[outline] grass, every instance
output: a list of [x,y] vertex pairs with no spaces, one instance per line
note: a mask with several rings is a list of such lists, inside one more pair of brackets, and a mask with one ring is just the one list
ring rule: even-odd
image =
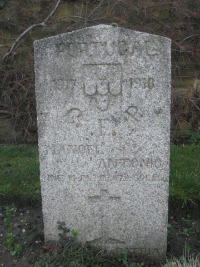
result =
[[[8,198],[17,198],[40,199],[39,167],[38,150],[37,146],[0,146],[0,196]],[[195,202],[200,200],[200,146],[186,145],[188,146],[178,146],[172,145],[171,148],[170,182],[170,200],[180,200],[186,202],[190,201]]]
[[190,255],[187,257],[182,257],[181,259],[177,259],[175,258],[169,261],[167,261],[166,265],[165,263],[163,267],[199,267],[200,265],[200,261],[198,257],[194,257]]
[[[80,245],[79,243],[75,241],[75,242],[68,244],[64,247],[63,248],[59,248],[59,246],[54,245],[54,247],[49,247],[50,250],[54,249],[54,253],[48,253],[44,254],[38,259],[34,265],[34,267],[41,267],[45,266],[49,267],[52,266],[73,267],[99,267],[104,266],[109,267],[114,265],[112,263],[115,261],[111,259],[102,251],[96,250],[93,248],[85,246]],[[43,264],[45,263],[46,265]]]
[[179,146],[171,145],[171,154],[170,177],[170,199],[180,200],[186,202],[190,201],[195,202],[200,200],[200,146],[186,145],[188,146]]
[[0,196],[7,198],[13,198],[39,199],[40,197],[39,169],[38,150],[37,146],[0,146]]

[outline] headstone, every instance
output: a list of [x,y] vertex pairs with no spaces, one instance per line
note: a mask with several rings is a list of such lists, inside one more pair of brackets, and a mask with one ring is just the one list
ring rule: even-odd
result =
[[77,230],[79,240],[110,251],[127,248],[136,254],[144,254],[153,257],[161,258],[165,256],[167,243],[168,188],[169,166],[170,93],[170,40],[163,37],[112,26],[101,25],[59,35],[41,40],[35,42],[35,58],[36,92],[39,136],[40,168],[40,173],[44,222],[44,231],[46,240],[54,240],[59,238],[58,221],[64,222],[68,228]]

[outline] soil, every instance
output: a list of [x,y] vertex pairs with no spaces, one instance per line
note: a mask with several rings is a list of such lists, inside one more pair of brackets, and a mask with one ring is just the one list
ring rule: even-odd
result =
[[[0,266],[9,267],[15,266],[16,267],[33,267],[36,260],[43,254],[48,251],[48,247],[44,242],[41,204],[37,203],[14,203],[14,208],[12,211],[13,204],[9,203],[2,203],[0,206]],[[185,205],[181,203],[171,202],[169,205],[169,217],[168,240],[168,247],[167,256],[169,257],[174,256],[180,258],[183,254],[185,249],[196,256],[200,251],[200,203],[195,205],[196,204]],[[10,251],[8,251],[8,244],[6,244],[6,236],[8,232],[12,232],[15,236],[14,241],[15,244],[22,244],[22,250],[20,254],[12,256]],[[138,258],[139,261],[145,262],[145,266],[160,266],[160,263],[151,262],[144,258]],[[115,266],[125,266],[123,265],[112,265]]]

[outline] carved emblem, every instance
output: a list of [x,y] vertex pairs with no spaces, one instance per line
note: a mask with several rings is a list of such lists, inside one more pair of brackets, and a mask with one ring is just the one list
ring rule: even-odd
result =
[[122,94],[122,68],[121,64],[116,63],[116,64],[112,63],[114,64],[87,64],[83,65],[85,82],[83,84],[83,91],[85,96],[90,97],[91,101],[95,102],[98,109],[102,111],[105,111],[109,109],[112,99],[114,99],[118,96]]

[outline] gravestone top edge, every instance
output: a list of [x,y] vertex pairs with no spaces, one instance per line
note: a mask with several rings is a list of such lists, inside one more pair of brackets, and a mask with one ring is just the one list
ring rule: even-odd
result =
[[120,31],[124,33],[131,34],[137,34],[141,36],[151,36],[152,38],[159,39],[168,43],[170,43],[167,45],[171,45],[171,39],[163,36],[149,33],[145,32],[142,32],[126,28],[122,27],[104,24],[100,24],[96,26],[87,27],[64,33],[63,33],[45,38],[37,40],[34,41],[34,47],[39,46],[43,43],[47,43],[59,37],[60,38],[61,38],[74,34],[79,34],[84,32],[85,31],[90,31],[102,29],[109,30],[111,29]]

